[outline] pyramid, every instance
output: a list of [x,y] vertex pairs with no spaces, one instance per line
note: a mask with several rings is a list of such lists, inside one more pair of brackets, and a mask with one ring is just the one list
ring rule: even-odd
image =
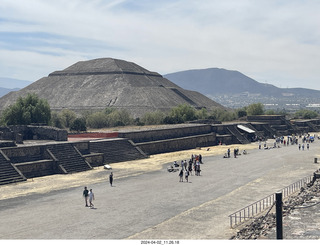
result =
[[101,58],[92,60],[78,62],[61,71],[56,71],[24,88],[18,91],[10,93],[0,98],[0,111],[8,106],[14,104],[19,96],[25,97],[29,93],[34,93],[48,101],[52,110],[58,111],[64,109],[69,109],[78,112],[86,110],[100,110],[109,107],[120,109],[126,109],[134,117],[140,117],[146,112],[150,112],[158,110],[166,112],[172,108],[182,104],[187,104],[198,109],[203,108],[209,109],[220,107],[224,107],[198,92],[185,90],[157,73],[149,71],[142,67],[134,63],[112,58]]

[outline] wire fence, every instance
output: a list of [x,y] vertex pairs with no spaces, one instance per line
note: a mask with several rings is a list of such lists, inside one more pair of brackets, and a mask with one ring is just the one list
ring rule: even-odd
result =
[[[229,215],[230,223],[230,227],[232,228],[248,220],[253,218],[257,215],[261,213],[274,204],[276,196],[275,193],[274,193],[241,209]],[[313,175],[311,175],[300,180],[278,191],[283,193],[282,194],[283,199],[301,189],[301,187],[304,187],[313,180]]]

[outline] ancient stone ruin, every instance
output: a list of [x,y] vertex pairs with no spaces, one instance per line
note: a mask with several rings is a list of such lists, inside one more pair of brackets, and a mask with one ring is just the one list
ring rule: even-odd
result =
[[186,90],[182,88],[155,72],[151,72],[136,64],[122,60],[109,58],[103,58],[86,61],[80,61],[61,71],[56,71],[24,88],[16,92],[13,92],[0,98],[0,111],[8,106],[14,104],[19,96],[25,97],[29,93],[35,93],[41,98],[47,99],[52,110],[61,110],[65,108],[76,111],[91,110],[100,110],[108,107],[120,109],[126,109],[134,117],[140,117],[146,112],[153,112],[157,110],[167,112],[173,107],[183,104],[188,104],[195,108],[206,108],[209,110],[213,108],[224,108],[224,107],[198,92]]

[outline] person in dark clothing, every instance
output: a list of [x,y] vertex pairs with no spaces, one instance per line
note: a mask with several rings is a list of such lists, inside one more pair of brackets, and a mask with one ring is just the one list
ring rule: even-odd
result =
[[188,170],[191,175],[192,175],[192,161],[189,161],[189,163]]
[[88,191],[87,187],[84,187],[83,195],[85,199],[85,207],[88,207],[88,195],[89,191]]
[[112,188],[113,178],[113,173],[111,172],[109,176],[110,187],[111,186]]
[[180,180],[179,182],[183,182],[183,169],[182,168],[179,174]]

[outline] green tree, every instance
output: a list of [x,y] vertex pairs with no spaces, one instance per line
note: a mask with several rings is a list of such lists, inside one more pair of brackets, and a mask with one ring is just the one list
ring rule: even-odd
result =
[[51,110],[47,100],[39,98],[36,94],[29,94],[25,97],[19,97],[16,103],[9,107],[5,109],[2,115],[2,119],[4,124],[9,125],[27,125],[33,123],[41,123],[48,124],[51,118]]
[[66,128],[70,128],[70,127],[73,122],[77,117],[76,113],[68,109],[63,109],[59,114],[60,117],[62,121],[63,126]]
[[87,117],[87,126],[91,128],[100,128],[109,127],[108,116],[105,112],[101,111],[99,112],[97,112],[93,113]]
[[295,119],[296,118],[307,119],[311,119],[315,118],[319,116],[319,114],[315,111],[303,109],[298,111],[294,114]]
[[62,120],[60,116],[57,112],[53,111],[51,114],[51,116],[50,125],[58,128],[64,128]]
[[140,122],[144,124],[145,125],[157,125],[162,124],[165,117],[165,114],[163,112],[159,111],[154,111],[156,112],[149,112],[145,113],[141,119],[140,118]]
[[234,111],[228,111],[224,109],[220,108],[214,108],[210,113],[208,118],[219,121],[231,121],[236,119],[236,115]]
[[175,124],[176,123],[181,123],[197,119],[196,116],[196,110],[192,106],[185,104],[183,104],[172,108],[169,114],[169,116]]
[[236,111],[238,118],[241,118],[247,116],[247,113],[246,108],[241,108]]
[[262,115],[264,112],[264,107],[262,103],[257,103],[253,104],[250,104],[247,108],[247,115],[251,116],[252,115]]
[[112,127],[117,126],[121,126],[132,125],[134,121],[134,120],[130,115],[128,111],[124,110],[116,110],[107,115],[108,121],[110,126]]
[[201,108],[201,109],[196,111],[196,118],[199,119],[207,119],[209,115],[208,116],[208,112],[206,108]]
[[87,130],[86,126],[86,122],[85,118],[76,118],[72,123],[70,127],[70,130],[73,131],[85,131]]

